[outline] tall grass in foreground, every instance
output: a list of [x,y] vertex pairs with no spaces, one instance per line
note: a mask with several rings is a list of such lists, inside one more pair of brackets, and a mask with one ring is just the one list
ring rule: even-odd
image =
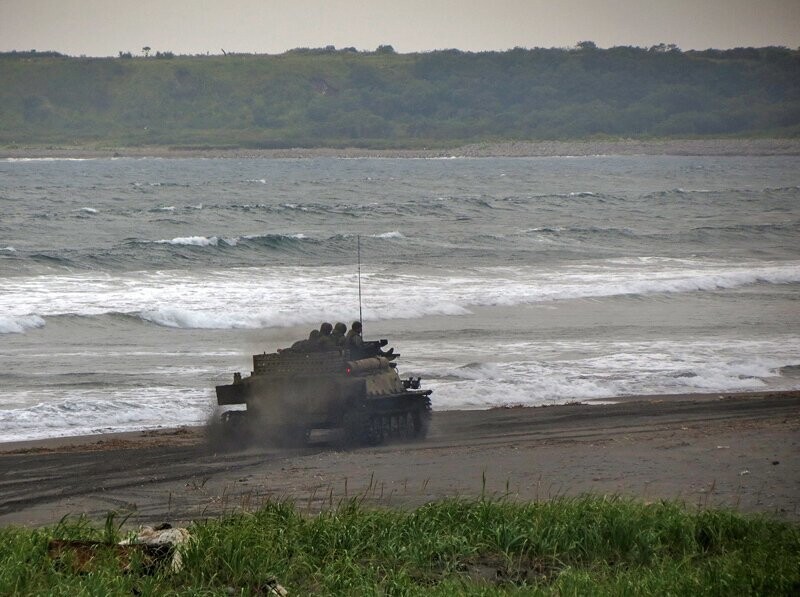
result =
[[718,510],[690,511],[675,503],[644,504],[623,499],[587,496],[540,503],[482,500],[446,500],[409,511],[364,508],[354,501],[315,516],[304,515],[289,502],[274,502],[253,513],[194,523],[190,529],[194,538],[184,552],[184,568],[175,574],[166,568],[151,577],[137,571],[122,573],[113,558],[101,558],[91,573],[78,574],[49,560],[45,550],[49,538],[109,540],[116,533],[113,523],[98,528],[83,520],[63,521],[57,527],[34,530],[10,527],[0,530],[0,595],[29,594],[66,595],[264,594],[270,581],[276,579],[294,595],[548,595],[643,595],[800,595],[800,529],[795,525]]

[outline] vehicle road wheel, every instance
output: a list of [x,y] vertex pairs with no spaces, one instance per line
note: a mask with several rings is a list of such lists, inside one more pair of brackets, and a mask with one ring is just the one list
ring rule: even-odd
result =
[[367,444],[373,446],[383,443],[384,436],[383,419],[380,415],[370,417],[368,423],[365,438]]

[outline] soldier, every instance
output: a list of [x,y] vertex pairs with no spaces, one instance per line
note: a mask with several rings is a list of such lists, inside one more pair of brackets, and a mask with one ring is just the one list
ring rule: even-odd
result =
[[319,350],[332,350],[337,348],[336,340],[332,336],[333,327],[330,323],[326,322],[321,325],[319,332],[319,340],[318,342]]
[[345,342],[345,336],[347,329],[346,324],[341,322],[337,322],[334,326],[333,331],[331,335],[332,339],[336,342],[336,346],[340,348],[344,346]]
[[297,342],[292,345],[292,350],[299,352],[313,352],[319,350],[319,346],[320,334],[319,330],[313,329],[310,333],[308,339]]
[[284,350],[289,350],[295,352],[307,352],[308,350],[309,341],[312,337],[310,335],[309,338],[296,341],[289,348]]
[[321,346],[320,342],[321,340],[321,335],[320,331],[315,329],[310,331],[308,342],[308,350],[309,352],[320,350]]
[[363,340],[361,336],[362,329],[362,325],[360,321],[354,321],[351,326],[350,330],[345,337],[345,347],[351,349],[361,349],[363,346]]
[[386,345],[386,340],[365,342],[361,336],[362,330],[362,324],[358,320],[352,323],[351,329],[347,334],[345,342],[345,348],[349,349],[353,358],[364,358],[376,356],[384,357],[391,361],[395,359],[399,356],[394,353],[394,348],[391,348],[387,351],[382,351],[380,347]]

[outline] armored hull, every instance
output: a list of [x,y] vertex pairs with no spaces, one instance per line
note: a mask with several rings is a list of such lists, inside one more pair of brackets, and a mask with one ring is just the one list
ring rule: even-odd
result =
[[425,438],[430,416],[430,390],[419,389],[419,379],[401,379],[394,363],[381,356],[353,359],[347,350],[301,353],[288,351],[253,355],[253,371],[247,378],[235,373],[234,383],[215,387],[219,406],[245,405],[247,410],[229,410],[222,415],[226,434],[251,434],[255,432],[269,441],[284,445],[298,445],[307,441],[311,430],[340,428],[351,443],[376,445],[395,438]]

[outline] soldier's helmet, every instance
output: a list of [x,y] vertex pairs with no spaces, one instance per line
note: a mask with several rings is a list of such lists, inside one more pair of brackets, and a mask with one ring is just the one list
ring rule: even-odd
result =
[[309,338],[311,340],[316,339],[320,337],[320,331],[315,329],[310,331]]
[[333,327],[330,323],[326,322],[321,325],[320,330],[321,335],[325,336],[330,335],[333,329]]
[[361,331],[362,327],[362,325],[360,321],[354,321],[351,326],[351,328],[352,330]]
[[337,322],[334,326],[334,331],[342,335],[346,332],[347,327],[346,324],[345,324],[341,322]]

